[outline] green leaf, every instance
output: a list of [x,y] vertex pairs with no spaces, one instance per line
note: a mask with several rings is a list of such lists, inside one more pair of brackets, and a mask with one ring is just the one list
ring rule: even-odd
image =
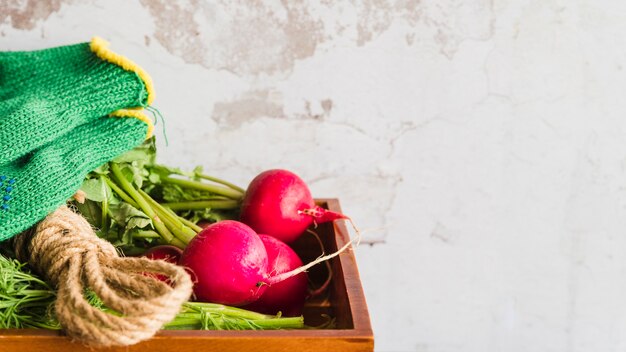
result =
[[0,328],[25,328],[34,327],[52,329],[61,329],[53,314],[53,310],[56,292],[45,282],[42,279],[31,273],[26,264],[20,263],[16,260],[12,260],[0,255]]
[[201,200],[209,198],[214,197],[214,195],[208,192],[198,190],[188,189],[183,188],[178,185],[172,184],[165,184],[162,188],[162,193],[163,199],[167,202],[177,202],[188,201]]
[[[84,205],[74,202],[80,211],[95,228],[101,227],[97,235],[109,241],[126,253],[142,252],[161,240],[145,233],[156,234],[152,220],[142,211],[130,204],[135,204],[135,200],[131,200],[121,187],[117,176],[112,175],[111,165],[116,164],[120,169],[123,178],[137,188],[148,194],[159,203],[168,202],[197,201],[209,199],[214,199],[216,195],[209,192],[181,186],[170,182],[162,182],[163,178],[175,175],[188,179],[204,179],[208,176],[202,175],[202,167],[197,167],[191,172],[186,172],[178,168],[156,164],[156,147],[154,137],[141,145],[106,164],[99,167],[87,175],[81,188],[86,195],[87,200]],[[184,212],[177,214],[195,223],[202,219],[212,221],[235,217],[235,211],[216,211],[209,209],[203,209]],[[106,210],[107,221],[103,224],[103,206]]]
[[203,167],[201,166],[197,166],[193,169],[192,173],[193,175],[193,179],[198,180],[201,178],[199,176],[203,174]]
[[[139,216],[133,216],[129,218],[126,224],[126,228],[128,229],[137,228],[145,228],[152,225],[152,221],[146,215],[142,213],[145,217]],[[134,209],[134,208],[126,204],[129,207]]]
[[134,228],[142,228],[151,227],[152,223],[151,219],[143,212],[127,203],[123,202],[124,203],[112,204],[110,206],[111,215],[115,222],[116,222],[122,226],[127,230]]
[[92,226],[97,228],[101,225],[102,221],[102,211],[99,203],[90,200],[86,200],[83,204],[75,202],[74,206],[75,204],[79,211]]
[[91,173],[93,175],[105,175],[109,173],[109,165],[110,164],[106,163],[93,170]]
[[136,163],[128,163],[126,164],[120,164],[120,168],[126,180],[136,185],[137,187],[142,188],[144,179],[148,175],[147,171]]
[[135,162],[141,164],[141,168],[146,165],[154,164],[156,157],[156,148],[155,139],[156,138],[152,137],[141,145],[126,153],[120,156],[113,160],[113,162],[118,163],[130,163]]
[[161,179],[160,175],[159,174],[150,172],[148,177],[148,181],[154,184],[156,184],[160,183]]
[[206,208],[208,209],[196,210],[191,210],[183,212],[178,214],[194,223],[198,223],[199,221],[204,220],[211,222],[216,222],[224,220],[237,220],[239,215],[234,211],[217,211]]
[[111,189],[101,177],[96,178],[88,179],[83,181],[83,183],[80,189],[85,193],[85,197],[90,200],[98,202],[102,202],[105,200],[110,200],[111,196]]
[[155,164],[150,166],[149,170],[151,175],[155,175],[152,177],[156,177],[160,178],[165,177],[172,175],[185,175],[185,174],[181,169],[158,164]]
[[150,165],[154,164],[156,157],[156,146],[154,137],[153,137],[134,149],[116,158],[112,162],[119,164],[122,171],[129,181],[135,184],[137,187],[142,188],[144,180],[149,177],[150,173],[147,169]]

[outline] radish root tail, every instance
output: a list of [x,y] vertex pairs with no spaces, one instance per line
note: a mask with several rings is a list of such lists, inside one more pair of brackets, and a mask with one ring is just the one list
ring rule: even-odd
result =
[[[333,277],[333,271],[329,261],[325,262],[328,272],[327,278],[322,285],[317,288],[313,289],[313,288],[309,289],[308,296],[309,298],[316,297],[321,294],[327,289],[331,282]],[[325,255],[324,254],[324,246],[322,241],[318,234],[314,231],[307,229],[308,233],[314,236],[318,243],[322,252],[321,256]]]
[[[339,249],[335,252],[324,256],[319,257],[313,261],[305,265],[288,272],[268,278],[265,283],[258,283],[261,284],[266,284],[270,286],[285,280],[306,271],[315,265],[320,263],[331,259],[337,256],[346,250],[348,250],[353,244],[358,245],[361,239],[361,233],[356,226],[352,220],[348,217],[344,215],[343,219],[348,220],[351,224],[353,228],[356,232],[356,236],[349,241],[345,244]],[[333,221],[333,226],[336,230],[336,225]]]

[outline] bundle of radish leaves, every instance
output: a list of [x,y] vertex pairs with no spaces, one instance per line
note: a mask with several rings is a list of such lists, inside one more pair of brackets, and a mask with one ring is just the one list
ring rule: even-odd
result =
[[97,234],[111,242],[119,248],[127,255],[139,254],[156,244],[169,244],[182,248],[202,229],[197,223],[203,221],[212,223],[220,220],[236,218],[240,202],[244,194],[244,190],[228,182],[202,174],[202,170],[198,168],[190,173],[155,163],[156,149],[153,138],[142,145],[93,171],[85,179],[74,204],[82,215],[98,230]]
[[[113,243],[126,255],[137,255],[158,244],[171,244],[183,248],[201,228],[196,223],[201,221],[212,222],[236,217],[243,190],[227,182],[203,175],[198,168],[188,175],[177,169],[155,164],[156,149],[153,138],[139,147],[113,161],[98,168],[87,176],[73,203],[84,217],[97,229],[97,235]],[[53,313],[56,291],[29,269],[28,265],[21,263],[14,259],[7,243],[2,243],[0,254],[0,328],[34,328],[57,329],[61,328]],[[302,316],[290,317],[264,314],[220,304],[201,302],[186,302],[174,320],[165,325],[164,329],[242,330],[259,329],[284,329],[304,327]],[[98,297],[89,292],[84,292],[91,305],[116,315],[101,303]],[[202,178],[212,183],[201,182]]]
[[[189,173],[156,163],[156,146],[152,138],[142,145],[93,171],[87,176],[72,203],[95,229],[98,236],[109,241],[127,256],[141,255],[154,259],[164,259],[187,268],[195,281],[194,297],[201,302],[186,302],[177,318],[163,328],[170,329],[263,329],[304,328],[302,309],[306,298],[321,290],[308,290],[306,269],[339,253],[350,246],[352,241],[334,253],[304,265],[290,246],[311,224],[349,218],[344,215],[326,210],[316,205],[306,184],[296,175],[286,170],[268,170],[256,176],[245,191],[231,183],[205,175],[199,167]],[[55,292],[22,264],[1,255],[0,308],[0,327],[32,327],[59,328],[51,308],[55,298]],[[94,306],[107,310],[96,297],[90,297]],[[330,319],[323,327],[332,327],[334,321]]]

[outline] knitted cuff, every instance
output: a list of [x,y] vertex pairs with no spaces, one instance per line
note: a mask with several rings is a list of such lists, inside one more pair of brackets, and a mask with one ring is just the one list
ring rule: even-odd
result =
[[[25,155],[50,142],[78,126],[105,115],[114,114],[117,110],[131,109],[148,105],[154,100],[154,91],[151,78],[144,70],[128,59],[109,50],[107,42],[96,37],[91,42],[36,51],[24,52],[0,52],[0,148],[3,152],[0,156],[0,164],[10,162]],[[143,114],[126,114],[137,118],[146,123],[150,134],[153,128],[152,123],[148,118],[140,118]]]
[[148,73],[135,63],[129,59],[110,50],[108,48],[110,44],[100,37],[94,37],[90,43],[90,48],[98,57],[121,67],[127,71],[134,72],[141,79],[145,86],[147,93],[146,101],[147,105],[151,105],[155,97],[155,95],[152,80]]
[[107,42],[95,36],[91,42],[34,51],[10,52],[0,52],[0,101],[20,97],[35,97],[40,100],[46,100],[61,108],[89,113],[94,117],[101,116],[122,108],[145,107],[154,101],[154,91],[151,78],[143,69],[130,60],[111,51]]

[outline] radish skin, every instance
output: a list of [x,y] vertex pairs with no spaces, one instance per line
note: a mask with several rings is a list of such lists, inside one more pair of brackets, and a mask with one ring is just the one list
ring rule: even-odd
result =
[[192,239],[183,252],[179,264],[188,269],[194,280],[194,294],[197,300],[236,306],[244,305],[254,301],[260,297],[267,287],[258,283],[267,277],[268,267],[267,252],[261,239],[252,229],[243,223],[231,220],[224,220],[208,226]]
[[[292,317],[301,315],[307,295],[308,276],[305,271],[300,274],[268,287],[261,297],[254,302],[243,308],[261,313],[274,315],[281,311],[282,316]],[[270,276],[284,273],[301,267],[303,264],[298,255],[285,243],[271,236],[260,234],[259,236],[264,243],[268,256],[268,268]]]
[[242,306],[253,302],[259,299],[267,289],[303,273],[312,266],[334,257],[351,247],[354,239],[345,244],[336,252],[320,257],[305,265],[300,265],[290,270],[282,270],[274,272],[270,267],[268,252],[262,239],[252,228],[240,222],[231,220],[223,220],[208,226],[192,239],[182,254],[179,264],[188,270],[194,281],[194,296],[200,301],[218,303],[233,306]]
[[181,256],[183,251],[179,248],[171,245],[159,245],[149,249],[140,256],[145,257],[150,259],[157,260],[164,260],[168,262],[176,264],[179,260]]
[[247,189],[242,202],[240,220],[259,233],[267,234],[287,243],[293,243],[310,225],[333,221],[339,219],[348,219],[345,215],[327,210],[317,206],[306,183],[297,175],[287,170],[279,169],[263,171],[253,179]]
[[[178,264],[183,251],[179,248],[171,245],[159,245],[149,249],[140,256],[145,257],[149,259],[156,260],[163,260],[169,263]],[[154,273],[144,273],[144,275],[154,277],[159,280],[163,282],[169,282],[169,277],[165,275]]]

